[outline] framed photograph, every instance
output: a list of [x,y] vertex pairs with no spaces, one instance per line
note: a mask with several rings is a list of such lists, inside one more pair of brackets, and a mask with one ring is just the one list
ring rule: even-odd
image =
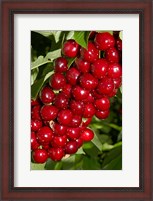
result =
[[95,201],[102,200],[153,200],[152,183],[152,140],[151,135],[152,131],[151,120],[152,109],[151,105],[152,87],[151,51],[152,37],[152,0],[102,1],[70,1],[29,1],[23,0],[19,1],[1,0],[1,7],[1,109],[1,185],[1,200],[91,200]]

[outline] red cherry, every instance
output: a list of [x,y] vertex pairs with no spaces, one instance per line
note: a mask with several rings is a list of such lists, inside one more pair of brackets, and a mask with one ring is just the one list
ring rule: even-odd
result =
[[39,105],[37,105],[33,107],[31,111],[31,115],[32,119],[36,120],[40,120],[41,122],[41,117],[40,112],[41,106]]
[[111,98],[112,97],[114,97],[117,93],[118,89],[114,88],[114,90],[110,93],[106,95]]
[[49,86],[45,86],[45,88],[44,86],[40,92],[39,96],[41,101],[42,101],[43,104],[50,104],[54,99],[55,95],[53,91]]
[[103,111],[97,110],[95,114],[96,117],[100,119],[106,119],[109,115],[110,111],[109,113],[109,110]]
[[83,131],[81,133],[81,139],[86,142],[91,141],[94,137],[94,133],[91,129],[87,128],[83,129]]
[[40,103],[38,99],[35,100],[31,99],[31,107],[41,104]]
[[119,32],[121,31],[113,31],[113,35],[115,39],[118,39],[119,37]]
[[72,112],[68,109],[64,109],[66,110],[61,110],[58,114],[57,119],[59,123],[66,126],[70,124],[72,120]]
[[84,111],[84,103],[80,101],[72,100],[71,100],[70,104],[70,108],[72,112],[76,115],[82,115]]
[[80,126],[80,125],[82,121],[82,117],[79,115],[73,115],[72,119],[71,124],[72,127],[76,127]]
[[122,40],[121,39],[117,39],[116,42],[116,46],[119,51],[122,51]]
[[88,73],[90,70],[90,63],[86,61],[85,61],[81,58],[76,58],[75,62],[78,70],[83,73]]
[[97,32],[95,31],[91,31],[89,37],[90,40],[93,40],[94,39]]
[[80,148],[83,144],[83,139],[81,137],[75,140],[77,143],[77,147]]
[[94,76],[99,79],[103,78],[106,74],[108,69],[108,63],[106,59],[99,59],[95,61],[91,66],[91,71]]
[[66,78],[69,84],[74,85],[77,83],[77,80],[80,74],[80,72],[75,68],[73,67],[69,69],[66,73]]
[[59,124],[55,122],[53,126],[53,130],[55,135],[60,136],[62,136],[66,134],[67,128],[66,126]]
[[61,93],[57,94],[55,98],[54,105],[59,109],[66,109],[68,106],[68,98],[63,94],[65,93]]
[[95,89],[98,84],[98,80],[92,75],[89,73],[84,73],[86,74],[81,75],[79,79],[80,85],[82,88],[89,90]]
[[67,129],[67,137],[70,139],[74,140],[80,137],[80,128],[79,127],[75,128],[70,127],[68,128]]
[[112,47],[108,49],[105,53],[106,53],[105,56],[105,57],[109,62],[114,63],[118,63],[119,61],[119,55],[118,50],[114,47]]
[[51,148],[48,150],[48,154],[50,158],[54,161],[59,161],[63,158],[65,154],[63,148],[59,147],[55,148]]
[[94,104],[97,109],[99,110],[103,110],[104,111],[109,109],[110,107],[110,102],[108,98],[107,97],[103,97],[103,98],[95,100],[95,104]]
[[98,48],[100,50],[106,50],[110,48],[110,47],[114,47],[115,43],[115,39],[114,38],[112,34],[111,36],[111,34],[107,32],[102,32],[104,33],[97,33],[95,37],[95,42],[96,48]]
[[95,109],[95,108],[92,103],[87,103],[84,108],[84,110],[83,117],[86,118],[90,118],[90,117],[94,116],[96,110]]
[[35,131],[40,130],[38,129],[42,127],[42,121],[36,120],[31,120],[31,130],[33,131]]
[[67,139],[66,135],[62,135],[64,136],[54,136],[53,140],[51,142],[52,147],[64,147],[66,145]]
[[94,101],[95,100],[93,95],[91,94],[93,93],[89,93],[88,97],[82,101],[84,102],[82,103],[86,103],[84,104],[89,103],[93,103]]
[[111,63],[113,64],[109,64],[108,73],[108,77],[115,79],[116,78],[120,78],[122,74],[122,68],[120,64],[118,63]]
[[106,95],[111,93],[114,89],[114,83],[112,79],[110,78],[106,78],[108,77],[104,78],[103,78],[99,83],[97,87],[97,91],[98,93]]
[[120,87],[122,82],[122,80],[120,76],[119,78],[117,78],[113,79],[114,84],[116,89]]
[[55,62],[55,69],[54,67],[55,71],[55,72],[62,73],[67,71],[68,67],[67,65],[68,63],[66,59],[62,57],[60,57],[56,59]]
[[82,47],[80,51],[81,56],[83,60],[91,63],[95,62],[99,57],[99,52],[96,48],[94,44],[91,42],[88,43],[88,48],[86,49]]
[[43,144],[42,147],[42,149],[44,149],[48,151],[48,150],[50,147],[50,145],[48,144]]
[[79,101],[80,100],[81,101],[85,99],[89,96],[89,91],[80,87],[81,86],[76,85],[72,90],[72,94],[76,101],[77,99]]
[[103,97],[105,95],[99,94],[95,89],[91,91],[92,96],[96,99],[99,99]]
[[68,40],[63,44],[62,51],[65,56],[72,58],[76,57],[79,51],[79,46],[76,42],[76,41],[71,39],[69,40]]
[[31,150],[32,150],[39,149],[37,148],[41,145],[37,142],[36,136],[34,132],[31,132]]
[[32,154],[33,160],[37,163],[45,163],[48,157],[48,154],[46,150],[44,149],[36,149],[38,150],[34,150]]
[[55,119],[57,117],[58,111],[57,107],[56,107],[52,105],[44,105],[41,109],[40,114],[41,112],[42,119],[46,121],[50,121]]
[[66,94],[64,95],[67,96],[69,99],[71,96],[72,85],[68,84],[65,84],[62,88],[62,93]]
[[59,73],[53,73],[55,74],[51,75],[51,77],[49,81],[49,85],[55,90],[59,90],[63,88],[62,87],[66,84],[66,80],[63,74]]
[[45,127],[42,127],[38,130],[37,135],[38,140],[40,143],[41,144],[49,144],[53,137],[53,132],[51,128],[47,126],[43,126]]
[[75,141],[70,141],[66,144],[65,149],[66,154],[72,154],[76,153],[78,149],[77,142]]

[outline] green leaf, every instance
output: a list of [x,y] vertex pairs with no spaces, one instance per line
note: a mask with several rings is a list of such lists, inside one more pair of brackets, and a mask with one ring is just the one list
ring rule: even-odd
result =
[[61,161],[57,162],[54,161],[49,158],[46,163],[45,168],[47,170],[60,170],[62,167],[62,162]]
[[52,61],[50,60],[48,60],[42,56],[39,56],[36,61],[32,62],[31,65],[31,70],[35,69],[48,63],[52,63]]
[[93,144],[101,151],[102,151],[102,144],[99,138],[97,133],[95,131],[94,137],[92,141]]
[[68,68],[72,65],[76,58],[68,58],[67,60],[68,62],[68,66],[67,64]]
[[45,164],[44,162],[43,164],[33,163],[31,161],[31,170],[44,170]]
[[38,80],[34,81],[36,82],[31,86],[31,98],[35,100],[37,98],[38,94],[40,91],[42,87],[45,82],[54,72],[52,71],[48,73]]
[[123,31],[120,31],[119,36],[119,37],[122,41],[123,34]]
[[77,154],[85,154],[85,153],[82,147],[80,147],[76,153]]
[[105,133],[109,133],[111,129],[108,125],[103,124],[103,121],[97,122],[99,121],[92,123],[91,122],[90,127],[93,129],[97,129],[101,131],[103,133],[104,132]]
[[31,98],[35,100],[36,99],[38,94],[42,87],[44,82],[44,77],[40,78],[42,79],[36,81],[31,87]]
[[123,131],[119,132],[117,139],[117,141],[121,141],[122,139],[122,132]]
[[39,69],[37,67],[35,70],[34,68],[31,72],[31,86],[33,84],[36,79],[39,72]]
[[97,158],[85,157],[83,159],[83,169],[86,170],[97,170],[102,169],[100,167],[100,163],[99,165]]
[[109,150],[113,149],[114,146],[109,144],[107,142],[103,144],[103,149],[101,150],[106,151],[111,151]]
[[102,169],[105,170],[118,170],[122,168],[122,146],[120,143],[120,145],[114,148],[106,155],[102,164]]
[[95,144],[91,141],[89,142],[87,142],[83,144],[83,149],[85,153],[91,157],[96,158],[94,157],[98,157],[97,156],[100,152],[100,151]]
[[90,31],[75,31],[74,34],[74,39],[78,44],[84,48],[87,48],[88,40],[90,33]]
[[44,36],[45,37],[47,37],[53,34],[53,32],[51,31],[35,31],[35,32],[40,34]]
[[70,157],[62,159],[63,167],[64,170],[72,170],[76,168],[74,168],[75,164],[75,155],[71,155]]
[[70,32],[66,32],[66,40],[73,39],[74,39],[74,31],[68,31]]
[[122,127],[112,123],[110,123],[107,125],[114,129],[120,131],[122,130]]
[[122,168],[122,155],[120,154],[119,156],[114,159],[109,163],[102,168],[104,170],[121,170]]
[[120,89],[121,95],[122,93],[122,87],[121,85]]
[[113,143],[111,138],[112,137],[106,134],[99,134],[99,138],[102,144],[106,143],[111,144]]
[[47,53],[46,58],[45,56],[44,61],[51,61],[51,62],[57,58],[61,56],[61,49],[58,49]]

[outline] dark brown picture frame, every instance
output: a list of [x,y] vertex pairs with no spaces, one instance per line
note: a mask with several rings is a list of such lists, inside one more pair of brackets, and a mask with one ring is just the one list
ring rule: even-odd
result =
[[[152,109],[151,104],[152,81],[151,56],[151,45],[153,40],[152,23],[152,1],[150,0],[100,0],[69,0],[65,1],[59,0],[47,0],[43,1],[39,0],[35,0],[31,1],[27,0],[1,0],[1,35],[0,39],[1,49],[0,47],[1,55],[1,94],[0,98],[1,110],[1,119],[0,123],[1,137],[0,141],[1,159],[0,166],[1,164],[1,194],[0,196],[1,200],[72,200],[91,200],[96,201],[101,200],[140,200],[153,201],[153,188],[152,184],[153,180],[152,173],[152,146],[151,135],[152,133],[151,118]],[[139,73],[140,83],[139,94],[140,106],[139,104],[140,112],[139,120],[140,126],[140,145],[139,143],[140,151],[140,176],[139,174],[140,182],[139,187],[131,187],[125,188],[121,187],[113,188],[115,187],[95,188],[82,187],[76,188],[71,187],[51,188],[34,188],[28,187],[26,188],[14,187],[14,162],[13,158],[14,138],[14,112],[13,108],[14,102],[14,63],[13,59],[14,51],[14,23],[13,19],[15,14],[39,14],[37,13],[47,14],[45,13],[65,14],[72,13],[87,14],[102,14],[100,13],[109,14],[139,14],[140,20],[140,47],[139,51],[140,61]]]

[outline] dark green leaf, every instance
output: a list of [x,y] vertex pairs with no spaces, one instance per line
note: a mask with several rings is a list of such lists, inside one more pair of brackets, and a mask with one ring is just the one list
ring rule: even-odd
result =
[[105,157],[102,165],[102,169],[109,170],[114,169],[112,170],[116,169],[114,170],[121,169],[122,167],[122,146],[120,146],[122,145],[118,146],[112,149]]
[[85,48],[87,48],[88,40],[90,33],[90,31],[75,31],[74,34],[74,40],[81,46]]
[[31,87],[31,98],[35,100],[37,98],[38,94],[40,91],[42,87],[45,82],[53,73],[53,72],[54,71],[50,72],[49,73],[45,75],[41,78],[40,79],[35,81],[35,82]]
[[119,156],[114,159],[109,163],[105,165],[102,169],[105,170],[121,170],[122,168],[122,155],[120,154]]
[[74,169],[75,161],[75,155],[72,155],[67,158],[63,159],[62,158],[63,168],[65,170],[73,170]]
[[67,59],[68,61],[68,67],[70,67],[73,63],[75,60],[75,58],[71,58]]
[[100,165],[97,160],[97,158],[85,157],[83,159],[83,169],[86,170],[99,170],[100,169]]
[[92,157],[97,157],[97,156],[100,152],[100,151],[97,147],[93,142],[88,142],[83,144],[83,149],[86,154],[91,156]]
[[62,162],[61,161],[57,162],[54,161],[50,159],[48,159],[46,163],[45,168],[47,170],[60,170],[62,167]]
[[36,81],[31,87],[31,98],[35,100],[37,98],[38,94],[41,89],[43,85],[45,76],[43,77],[39,80]]

